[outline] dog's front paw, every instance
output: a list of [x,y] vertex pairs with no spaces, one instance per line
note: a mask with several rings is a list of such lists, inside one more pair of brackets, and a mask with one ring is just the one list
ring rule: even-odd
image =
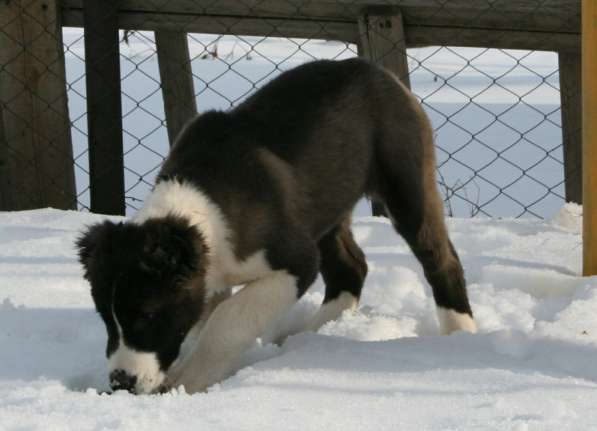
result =
[[160,385],[154,392],[154,393],[158,394],[162,394],[170,392],[171,390],[181,386],[181,383],[179,383],[179,376],[172,375],[168,375]]
[[155,389],[152,393],[155,394],[163,394],[168,393],[175,387],[168,383],[163,383]]

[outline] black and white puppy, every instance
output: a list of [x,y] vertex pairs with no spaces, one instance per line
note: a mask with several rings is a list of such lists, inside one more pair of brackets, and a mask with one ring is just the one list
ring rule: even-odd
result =
[[[304,294],[320,271],[327,287],[324,302],[309,328],[315,329],[357,305],[367,270],[364,254],[355,242],[350,229],[350,212],[361,196],[368,195],[383,202],[397,232],[405,239],[422,265],[434,295],[443,332],[476,330],[466,292],[463,270],[445,229],[442,202],[436,186],[433,130],[419,103],[393,75],[361,59],[338,61],[316,61],[285,72],[230,112],[208,112],[192,120],[179,136],[161,170],[154,191],[133,220],[122,223],[105,222],[90,227],[78,241],[79,253],[97,310],[106,324],[108,335],[107,352],[112,388],[147,394],[182,383],[189,392],[200,391],[228,376],[235,360],[261,333]],[[230,288],[239,284],[245,287],[230,297]]]

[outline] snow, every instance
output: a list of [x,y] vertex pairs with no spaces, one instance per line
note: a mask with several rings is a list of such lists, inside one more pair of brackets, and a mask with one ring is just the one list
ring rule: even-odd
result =
[[289,337],[281,347],[267,342],[281,333],[303,326],[322,300],[322,285],[320,280],[290,313],[239,360],[239,372],[204,393],[189,395],[181,388],[164,395],[134,396],[120,392],[107,396],[105,330],[95,311],[72,244],[83,226],[106,218],[97,215],[48,209],[0,214],[0,430],[199,430],[408,430],[538,430],[597,429],[597,313],[597,278],[580,278],[582,208],[566,204],[551,221],[501,219],[448,219],[450,231],[466,270],[471,300],[480,333],[440,336],[430,292],[418,264],[384,219],[357,217],[354,222],[355,236],[367,254],[370,270],[359,310],[325,326],[317,333],[301,333]]

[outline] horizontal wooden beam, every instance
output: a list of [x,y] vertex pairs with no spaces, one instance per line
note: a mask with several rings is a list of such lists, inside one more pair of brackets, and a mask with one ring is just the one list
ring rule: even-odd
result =
[[[357,25],[350,22],[316,21],[219,16],[199,16],[164,13],[128,12],[120,11],[119,16],[119,25],[121,29],[154,31],[165,30],[191,33],[222,34],[226,35],[265,36],[339,40],[351,42],[356,41],[358,34]],[[75,9],[63,9],[64,26],[77,27],[82,26],[82,15],[80,11]]]
[[[119,11],[119,25],[120,29],[156,31],[162,30],[183,31],[190,33],[229,34],[252,36],[265,36],[337,40],[353,43],[359,42],[358,17],[351,21],[331,21],[296,19],[262,18],[192,15],[182,15],[178,13]],[[410,47],[437,45],[557,51],[564,52],[580,52],[580,34],[572,33],[553,33],[542,31],[501,30],[493,28],[454,27],[425,25],[405,25],[406,45]],[[64,8],[62,18],[65,26],[78,27],[82,26],[82,14],[80,10]]]
[[[153,12],[193,16],[206,15],[269,18],[300,18],[312,20],[355,21],[365,8],[378,7],[388,9],[395,8],[401,12],[405,26],[419,25],[467,27],[473,25],[477,27],[506,29],[580,33],[580,0],[496,0],[492,1],[452,0],[448,1],[426,0],[294,0],[290,1],[270,0],[169,0],[165,2],[155,2],[143,0],[121,0],[118,5],[121,12]],[[62,0],[63,8],[80,9],[84,0]]]
[[507,31],[491,29],[473,28],[438,27],[425,26],[411,27],[406,26],[406,42],[408,47],[427,46],[431,45],[448,46],[495,48],[506,49],[516,49],[564,52],[580,52],[580,34],[540,32],[511,30]]

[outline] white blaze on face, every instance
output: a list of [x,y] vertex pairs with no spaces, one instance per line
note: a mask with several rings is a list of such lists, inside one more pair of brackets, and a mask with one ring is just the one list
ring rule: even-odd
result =
[[114,312],[113,315],[118,331],[118,348],[108,357],[108,368],[110,373],[116,370],[122,370],[131,376],[136,377],[135,393],[139,394],[150,393],[161,385],[165,378],[165,374],[160,369],[159,362],[155,353],[141,352],[127,346],[124,340],[122,330]]

